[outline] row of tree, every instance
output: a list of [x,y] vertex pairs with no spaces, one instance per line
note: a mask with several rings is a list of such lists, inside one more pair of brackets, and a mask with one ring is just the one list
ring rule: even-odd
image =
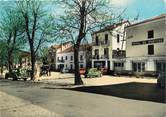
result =
[[[80,45],[83,40],[88,40],[89,35],[94,31],[101,28],[106,25],[114,22],[121,19],[121,14],[115,17],[112,12],[112,7],[110,7],[110,3],[106,1],[100,0],[63,0],[51,1],[47,2],[35,0],[20,0],[22,1],[17,1],[13,3],[12,7],[6,8],[3,13],[3,17],[1,18],[0,27],[0,44],[3,45],[0,49],[0,53],[1,57],[0,58],[3,65],[6,55],[9,72],[11,71],[14,58],[17,57],[15,53],[19,50],[23,48],[25,49],[29,49],[31,54],[31,66],[32,70],[31,75],[31,80],[35,79],[34,78],[34,73],[35,69],[36,57],[43,45],[47,45],[52,42],[56,40],[72,41],[74,49],[75,78],[75,84],[78,85],[83,84],[79,71],[79,58],[78,60],[79,52]],[[58,7],[57,10],[62,6],[63,12],[59,15],[53,15],[55,11],[48,11],[47,8],[49,7]],[[4,47],[7,50],[3,51]],[[51,5],[54,4],[54,6]]]

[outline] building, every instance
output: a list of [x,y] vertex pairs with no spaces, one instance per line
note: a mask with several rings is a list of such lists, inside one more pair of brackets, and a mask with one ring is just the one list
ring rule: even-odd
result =
[[[67,71],[71,71],[71,72],[73,71],[75,66],[74,65],[74,51],[73,46],[71,46],[61,51],[57,52],[56,63],[56,69],[59,70],[63,69],[63,68],[67,70]],[[90,58],[88,54],[90,52],[87,52],[92,50],[88,49],[91,47],[86,45],[82,45],[80,46],[79,57],[79,66],[80,68],[84,68],[88,67],[87,63],[89,63],[89,59],[87,58]]]
[[57,54],[67,49],[68,47],[69,49],[72,45],[70,41],[68,42],[66,42],[58,45],[54,45],[49,48],[48,53],[49,53],[47,59],[50,65],[51,65],[51,69],[52,71],[56,71],[57,69],[56,65],[58,65],[56,64],[60,62],[58,61],[57,60]]
[[[55,70],[58,71],[63,70],[61,69],[66,69],[67,71],[71,71],[71,72],[73,71],[75,66],[74,65],[74,51],[73,46],[71,42],[65,42],[65,43],[58,45],[51,46],[49,50],[49,54],[48,58],[49,62],[50,63],[55,65]],[[91,55],[91,45],[87,45],[85,44],[80,46],[79,57],[79,66],[80,68],[84,68],[91,67],[91,61],[90,63]]]
[[124,22],[119,23],[108,26],[100,30],[93,33],[92,36],[92,43],[93,41],[92,50],[92,66],[93,68],[97,68],[100,67],[105,68],[112,71],[117,70],[123,68],[124,63],[125,61],[121,59],[125,58],[125,52],[126,44],[124,38],[125,40],[125,33],[124,28],[130,24],[128,21],[124,21]]
[[126,32],[126,56],[125,69],[126,71],[135,73],[135,74],[154,75],[159,71],[166,69],[166,32],[165,34],[166,28],[166,14],[165,14],[149,19],[129,26],[125,28]]
[[19,61],[16,65],[17,67],[20,66],[24,68],[27,68],[31,62],[31,53],[27,51],[19,50],[19,54],[18,52],[19,57]]

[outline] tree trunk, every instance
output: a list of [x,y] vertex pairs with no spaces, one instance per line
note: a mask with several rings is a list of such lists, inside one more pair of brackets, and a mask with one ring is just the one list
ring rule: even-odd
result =
[[3,75],[3,63],[1,66],[1,75]]
[[13,65],[12,60],[12,54],[9,50],[8,53],[8,69],[10,74],[12,71],[12,63]]
[[30,46],[31,52],[31,80],[35,80],[35,67],[36,59],[34,50],[33,45]]
[[74,57],[75,71],[75,85],[82,85],[83,83],[83,82],[80,75],[79,68],[79,46],[80,45],[76,44],[74,46]]

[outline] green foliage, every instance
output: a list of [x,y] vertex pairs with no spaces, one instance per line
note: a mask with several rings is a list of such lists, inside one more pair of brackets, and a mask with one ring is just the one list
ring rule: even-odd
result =
[[0,41],[0,66],[5,66],[7,63],[7,53],[6,55],[7,51],[6,46],[6,42],[2,41]]
[[[23,48],[25,43],[26,43],[23,33],[23,19],[19,16],[21,15],[16,8],[17,7],[5,7],[3,12],[2,13],[2,18],[0,20],[0,44],[4,46],[1,46],[2,52],[0,54],[4,61],[8,61],[4,59],[10,59],[10,63],[7,64],[12,64],[17,56],[18,51]],[[5,54],[5,58],[4,56]]]

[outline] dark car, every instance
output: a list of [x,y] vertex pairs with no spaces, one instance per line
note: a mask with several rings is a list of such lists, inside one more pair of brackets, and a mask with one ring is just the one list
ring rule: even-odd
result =
[[30,72],[29,74],[30,71],[26,69],[16,68],[17,69],[12,69],[12,71],[5,74],[5,79],[12,78],[14,80],[23,79],[25,82],[30,76]]
[[39,76],[47,75],[48,77],[49,69],[49,65],[44,65],[40,67],[40,72]]

